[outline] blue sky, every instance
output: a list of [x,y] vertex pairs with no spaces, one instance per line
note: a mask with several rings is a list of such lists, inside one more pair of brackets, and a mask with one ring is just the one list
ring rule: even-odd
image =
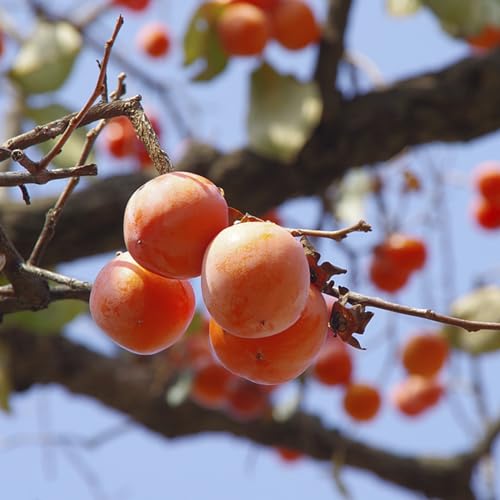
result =
[[[14,437],[30,437],[42,430],[56,434],[75,433],[88,437],[124,422],[122,416],[84,398],[69,395],[59,387],[34,388],[28,394],[12,397],[12,415],[0,415],[0,447],[1,493],[7,498],[32,499],[70,498],[80,500],[95,498],[133,500],[216,498],[220,500],[274,498],[300,499],[313,495],[316,500],[340,498],[331,476],[331,466],[305,459],[293,465],[283,465],[273,451],[225,435],[207,435],[167,441],[135,426],[98,449],[75,449],[86,468],[76,469],[62,447],[40,447],[36,441],[9,449],[1,446]],[[479,274],[498,266],[499,235],[477,229],[467,210],[473,195],[470,171],[478,162],[498,158],[500,136],[496,133],[467,144],[437,145],[411,152],[406,160],[419,174],[425,172],[430,158],[445,172],[445,190],[453,255],[443,256],[453,265],[455,280],[451,293],[456,296],[469,290]],[[388,82],[447,64],[469,53],[466,44],[450,39],[426,11],[405,19],[393,19],[386,14],[383,0],[355,0],[347,36],[347,48],[372,59]],[[400,452],[452,453],[469,445],[475,429],[464,432],[462,420],[448,400],[420,419],[408,420],[398,415],[386,400],[380,416],[371,424],[353,424],[342,412],[340,391],[309,385],[304,407],[355,437]],[[214,141],[224,149],[245,144],[246,78],[256,61],[231,62],[231,69],[208,85],[188,85],[186,72],[179,71],[180,45],[166,63],[148,63],[147,70],[171,84],[175,96],[201,139]],[[356,378],[376,383],[384,390],[403,376],[390,351],[398,339],[417,329],[434,327],[421,320],[377,314],[363,340],[370,349],[355,354]],[[443,250],[439,245],[439,230],[426,224],[423,217],[429,209],[419,198],[411,201],[406,221],[430,243],[429,269],[414,279],[397,299],[418,306],[446,307],[447,294],[442,277]],[[420,498],[413,494],[379,481],[369,474],[345,468],[341,475],[353,498],[400,500]],[[152,8],[147,18],[166,19],[179,42],[195,0],[165,2]],[[466,357],[458,355],[454,362],[463,375],[444,373],[454,400],[459,399],[476,427],[480,425],[470,401],[469,368]],[[315,53],[313,48],[292,56],[273,46],[265,56],[285,70],[307,79]],[[80,59],[78,71],[87,70],[87,79],[75,76],[65,89],[61,99],[78,108],[94,83],[89,76],[96,53],[88,52]],[[113,347],[85,316],[69,327],[71,337],[109,353]],[[317,217],[317,204],[308,198],[288,202],[282,209],[284,219],[310,226]],[[492,409],[498,410],[494,379],[499,367],[498,355],[487,355],[481,364]],[[109,255],[61,267],[62,272],[92,280]],[[128,15],[117,49],[125,54],[133,50],[133,36],[143,17]],[[175,153],[179,137],[168,116],[162,116],[166,148]],[[352,246],[366,249],[380,238],[380,226],[368,237],[353,235]],[[332,242],[322,245],[323,256],[342,265],[345,259]],[[113,16],[105,18],[96,33],[101,38],[111,30]],[[140,83],[129,78],[129,94],[145,92]],[[96,491],[89,489],[83,470],[100,483]],[[363,278],[359,290],[368,294],[379,293]],[[366,220],[376,221],[373,205],[367,203]],[[324,0],[310,2],[322,16]],[[157,107],[154,96],[145,95],[146,106]],[[112,163],[101,168],[106,173],[118,167]],[[112,64],[111,71],[118,72],[120,68]],[[293,384],[282,397],[293,392]],[[491,279],[498,284],[498,274]]]

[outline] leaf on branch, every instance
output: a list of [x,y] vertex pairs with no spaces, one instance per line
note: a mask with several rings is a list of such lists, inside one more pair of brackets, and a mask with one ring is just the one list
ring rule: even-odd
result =
[[373,176],[364,169],[357,168],[350,171],[344,176],[338,186],[334,200],[333,212],[338,220],[346,224],[353,224],[365,217],[365,202],[368,195],[374,192]]
[[410,15],[418,11],[421,6],[420,0],[387,0],[386,4],[388,12],[392,15],[397,17]]
[[45,309],[38,311],[24,311],[6,315],[3,318],[3,324],[7,327],[17,327],[29,332],[42,335],[51,335],[58,334],[64,326],[79,315],[88,311],[88,305],[82,301],[70,299],[53,302]]
[[283,75],[274,70],[269,64],[264,63],[253,72],[251,78],[251,87],[250,108],[247,120],[250,147],[257,152],[265,156],[287,162],[291,162],[307,141],[320,119],[322,110],[322,104],[319,91],[315,82],[301,82],[291,75]]
[[39,21],[33,33],[22,46],[8,75],[15,84],[26,94],[34,94],[54,91],[60,88],[71,73],[73,66],[82,46],[82,38],[79,32],[71,24],[64,22],[55,22]]
[[484,28],[488,25],[496,26],[500,26],[500,2],[497,0],[421,0],[424,5],[431,9],[438,18],[444,30],[453,36],[465,37],[478,34]]
[[192,18],[185,34],[183,43],[184,55],[183,66],[189,66],[196,62],[200,63],[201,69],[196,72],[192,79],[196,81],[207,81],[212,79],[223,71],[227,65],[228,61],[228,57],[223,50],[216,32],[216,20],[225,6],[214,2],[209,2],[202,5],[197,9]]
[[[451,306],[451,315],[462,319],[476,321],[485,321],[500,322],[500,287],[494,286],[486,286],[475,290],[470,293],[465,295],[454,302]],[[474,332],[469,332],[459,327],[446,325],[442,328],[441,332],[449,341],[452,346],[456,348],[467,352],[471,354],[476,355],[494,351],[500,349],[500,330],[481,330]]]
[[171,407],[176,407],[182,404],[188,397],[190,393],[192,384],[192,373],[187,371],[181,374],[176,381],[168,389],[165,395],[166,403]]
[[302,245],[310,268],[311,283],[317,287],[320,291],[324,290],[328,282],[333,275],[344,274],[348,271],[334,265],[329,262],[324,262],[320,265],[318,264],[321,257],[320,253],[315,248],[306,236],[302,236],[300,239]]
[[334,302],[329,321],[329,326],[335,334],[339,336],[343,341],[358,349],[364,349],[356,338],[352,337],[354,333],[363,334],[369,322],[374,314],[365,310],[365,305],[357,304],[351,307],[347,306],[348,294],[348,290],[344,288],[340,288],[342,295],[338,301]]
[[0,409],[6,412],[10,412],[9,398],[11,391],[11,381],[10,381],[8,365],[9,359],[9,351],[4,345],[0,344]]
[[[82,127],[75,130],[64,146],[60,154],[53,159],[52,163],[61,168],[66,168],[76,166],[78,162],[86,140],[87,129]],[[71,110],[57,103],[53,103],[42,107],[29,107],[25,109],[25,116],[30,119],[37,125],[43,125],[67,115],[71,114]],[[51,150],[57,139],[53,139],[37,145],[45,155]],[[88,163],[95,163],[95,157],[92,151],[88,158]]]

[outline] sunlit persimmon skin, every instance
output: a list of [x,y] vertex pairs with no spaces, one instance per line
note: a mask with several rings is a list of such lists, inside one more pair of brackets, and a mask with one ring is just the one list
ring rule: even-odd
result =
[[307,4],[300,0],[281,0],[271,13],[271,22],[272,36],[284,47],[291,50],[299,50],[311,44],[318,42],[321,32],[311,9]]
[[137,264],[128,253],[123,253],[105,265],[96,278],[90,296],[89,302],[91,315],[98,326],[113,340],[125,349],[138,354],[153,354],[170,346],[180,339],[191,322],[195,309],[195,298],[193,290],[189,282],[164,278],[148,271]]
[[446,339],[432,332],[425,332],[415,335],[410,338],[403,347],[402,356],[402,362],[406,370],[410,374],[414,374],[426,377],[433,377],[441,370],[448,357],[449,350],[449,346]]
[[149,181],[136,191],[129,200],[124,215],[124,238],[128,250],[136,261],[152,272],[171,278],[184,279],[198,276],[201,272],[203,256],[209,243],[228,223],[227,204],[219,189],[209,180],[199,175],[187,172],[172,172],[157,177]]
[[378,389],[370,385],[361,383],[353,383],[347,387],[343,402],[346,413],[355,420],[360,421],[368,421],[373,419],[378,413],[381,403],[381,398]]
[[206,364],[196,369],[193,378],[190,395],[191,399],[201,406],[211,409],[220,408],[226,403],[230,386],[236,377],[223,367],[212,360],[212,362]]
[[273,223],[267,222],[245,222],[228,227],[218,234],[209,246],[204,258],[201,284],[204,301],[209,312],[216,322],[225,330],[235,335],[247,338],[265,337],[283,331],[297,321],[306,303],[310,281],[309,267],[301,244],[285,229]]
[[255,6],[248,3],[237,3],[226,6],[217,20],[217,31],[222,47],[227,54],[233,56],[256,56],[262,53],[270,36],[270,26],[269,21],[263,10]]
[[435,379],[415,375],[411,375],[393,388],[391,395],[391,399],[395,407],[402,413],[408,416],[417,416],[421,414],[438,403],[444,393],[444,388],[442,384]]
[[262,417],[269,408],[269,402],[268,393],[261,386],[239,378],[233,382],[227,394],[226,409],[228,414],[236,420],[243,421],[250,421]]
[[329,337],[320,352],[313,365],[311,373],[316,380],[325,385],[331,386],[338,385],[345,385],[350,382],[352,373],[352,361],[348,346],[338,337]]
[[327,333],[327,309],[322,295],[314,286],[310,286],[308,298],[305,308],[298,321],[284,331],[269,337],[254,339],[237,337],[226,332],[211,318],[210,325],[210,339],[214,353],[222,364],[233,373],[254,382],[261,384],[278,384],[286,382],[295,378],[305,371],[312,363],[324,344]]

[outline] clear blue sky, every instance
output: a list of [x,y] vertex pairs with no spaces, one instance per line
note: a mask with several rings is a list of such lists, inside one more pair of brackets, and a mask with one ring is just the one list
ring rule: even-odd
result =
[[[222,435],[208,435],[167,441],[137,427],[98,449],[75,451],[99,481],[99,492],[91,491],[60,448],[44,448],[29,444],[2,451],[2,438],[29,436],[42,430],[58,434],[77,433],[88,437],[122,421],[123,417],[86,399],[70,395],[58,387],[32,389],[27,395],[12,397],[12,415],[0,414],[0,494],[6,498],[42,500],[56,498],[88,499],[153,500],[167,498],[187,500],[203,498],[222,500],[249,500],[275,498],[323,500],[340,497],[332,478],[330,465],[306,459],[292,466],[282,464],[273,452],[245,441]],[[378,67],[387,81],[443,66],[467,54],[467,46],[444,35],[434,18],[424,11],[403,21],[391,18],[385,13],[383,0],[355,0],[347,36],[347,47],[370,58]],[[410,153],[408,160],[416,172],[424,172],[430,158],[447,172],[446,191],[454,253],[452,262],[457,273],[453,293],[458,294],[468,291],[479,274],[498,265],[500,236],[477,229],[469,217],[468,208],[473,193],[470,184],[470,170],[479,161],[498,158],[500,135],[492,135],[468,144],[449,146],[437,145]],[[310,384],[304,407],[321,415],[326,422],[368,442],[401,452],[452,453],[468,445],[475,431],[464,432],[451,405],[446,401],[426,416],[411,421],[401,417],[386,402],[380,415],[372,424],[352,424],[344,415],[340,403],[340,392]],[[233,63],[229,71],[209,85],[186,85],[186,73],[179,71],[180,49],[167,62],[150,64],[151,71],[173,85],[175,94],[185,110],[190,110],[192,124],[201,138],[214,141],[222,147],[231,148],[245,143],[244,122],[246,87],[245,77],[255,62]],[[374,382],[386,389],[403,375],[390,356],[394,342],[416,329],[434,327],[420,320],[390,317],[379,313],[363,339],[369,350],[355,354],[356,378]],[[414,279],[399,299],[412,305],[445,308],[446,300],[440,271],[443,255],[436,230],[431,231],[422,217],[427,211],[416,199],[412,201],[408,220],[431,244],[429,269]],[[341,475],[353,498],[400,500],[419,498],[413,494],[380,481],[369,474],[345,468]],[[164,2],[150,11],[149,18],[163,18],[172,28],[179,42],[190,13],[197,1]],[[77,108],[91,89],[94,52],[81,58],[79,71],[86,71],[86,79],[75,77],[64,91],[64,101]],[[289,59],[282,50],[272,47],[267,55],[273,62],[304,77],[308,76],[315,53],[313,48]],[[88,318],[79,318],[69,329],[72,337],[108,352],[112,347]],[[317,206],[312,200],[298,200],[285,205],[281,211],[286,221],[299,222],[301,226],[310,226],[316,218]],[[467,362],[459,356],[456,362],[462,367],[463,379],[452,378],[448,372],[444,376],[478,428],[477,417],[467,399]],[[63,267],[62,271],[91,281],[108,256]],[[125,54],[132,50],[139,17],[126,14],[126,23],[116,49]],[[486,385],[492,409],[498,409],[493,378],[499,367],[497,355],[487,355],[483,367],[491,382]],[[165,116],[163,120],[167,147],[175,152],[178,138],[173,125]],[[364,249],[378,240],[381,228],[375,227],[375,233],[367,237],[353,235],[352,244]],[[324,257],[343,265],[343,256],[333,244],[323,245]],[[103,39],[110,31],[113,18],[109,17],[97,33]],[[144,92],[139,83],[130,78],[129,94]],[[369,294],[378,293],[362,278],[359,289]],[[377,225],[373,207],[367,205],[366,219]],[[312,3],[321,15],[326,1],[316,0]],[[146,105],[156,106],[154,98],[146,97]],[[425,292],[428,283],[435,293]]]

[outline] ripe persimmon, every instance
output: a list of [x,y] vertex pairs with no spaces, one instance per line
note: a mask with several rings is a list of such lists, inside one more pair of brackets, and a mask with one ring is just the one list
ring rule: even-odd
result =
[[195,295],[189,282],[161,277],[143,268],[133,260],[128,252],[119,255],[105,265],[98,274],[91,291],[89,302],[91,315],[98,326],[114,341],[129,351],[140,354],[153,354],[170,346],[180,339],[189,325],[194,314],[195,306]]
[[164,56],[168,54],[171,44],[171,39],[169,31],[165,25],[157,22],[152,22],[142,26],[137,35],[136,42],[140,50],[152,57],[156,58]]
[[212,361],[203,365],[195,370],[192,382],[190,394],[191,399],[201,406],[210,409],[219,408],[225,405],[228,396],[230,385],[236,377],[223,367],[212,360]]
[[349,416],[355,420],[360,421],[368,421],[374,418],[378,413],[381,403],[381,398],[378,389],[370,385],[362,383],[354,383],[347,386],[343,401],[344,409]]
[[312,375],[316,380],[325,385],[331,386],[336,385],[345,385],[350,382],[352,373],[352,361],[348,346],[343,341],[336,337],[329,337],[321,350],[312,367]]
[[231,385],[228,391],[226,403],[226,409],[228,414],[235,419],[241,421],[250,421],[261,417],[269,409],[269,401],[268,394],[263,387],[259,385],[240,378],[236,378]]
[[228,211],[227,204],[221,192],[209,179],[193,173],[177,171],[161,175],[147,182],[132,194],[127,204],[124,216],[124,237],[128,250],[136,261],[149,270],[165,277],[183,279],[198,276],[201,272],[203,256],[207,247],[211,241],[228,223]]
[[447,340],[443,337],[431,332],[424,332],[414,335],[407,341],[403,348],[402,355],[402,362],[406,370],[410,374],[414,374],[429,377],[435,376],[441,369],[448,358],[449,348]]
[[271,222],[243,222],[228,227],[219,233],[209,245],[204,257],[201,280],[203,299],[210,314],[223,329],[232,334],[247,338],[265,337],[281,332],[297,321],[306,303],[310,282],[309,266],[301,244],[285,229]]
[[417,375],[412,375],[394,387],[391,394],[391,399],[395,407],[402,413],[408,416],[417,416],[438,403],[444,393],[444,386],[436,379],[424,377]]
[[300,0],[281,0],[271,13],[272,36],[284,47],[291,50],[298,50],[319,41],[321,32],[319,26],[311,9],[307,4]]
[[253,56],[260,55],[263,51],[270,36],[270,26],[268,18],[263,10],[249,3],[233,3],[224,8],[217,20],[217,31],[222,47],[227,54],[233,56]]
[[476,169],[474,182],[477,189],[483,198],[487,200],[490,204],[500,206],[500,162],[486,162],[479,165]]
[[311,284],[305,308],[297,322],[282,332],[263,338],[243,338],[235,336],[223,330],[214,319],[210,319],[210,339],[214,353],[222,364],[233,373],[254,382],[262,384],[279,384],[294,379],[306,370],[322,348],[327,334],[327,310],[323,297],[316,287]]

